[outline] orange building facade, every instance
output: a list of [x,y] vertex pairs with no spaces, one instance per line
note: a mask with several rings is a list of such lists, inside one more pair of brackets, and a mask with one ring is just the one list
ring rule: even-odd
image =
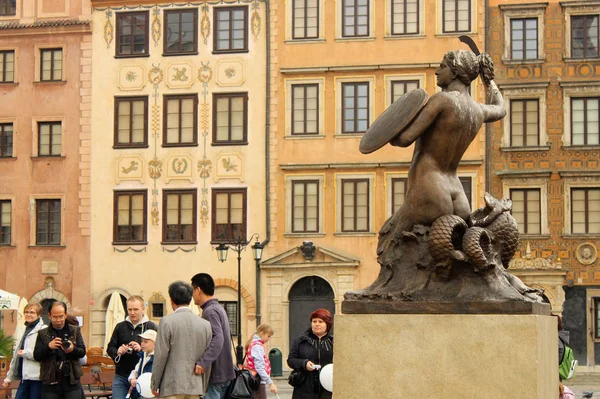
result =
[[[0,2],[0,176],[0,204],[1,208],[0,237],[0,286],[30,302],[37,301],[46,305],[56,299],[67,302],[70,313],[84,316],[83,333],[87,332],[87,316],[89,308],[90,222],[90,185],[91,47],[90,5],[88,1],[60,0],[13,0]],[[4,311],[3,329],[9,334],[13,331],[17,318],[14,311]]]
[[571,344],[582,371],[596,371],[600,362],[600,264],[596,256],[600,235],[600,140],[599,136],[600,60],[598,49],[598,21],[600,13],[600,1],[551,1],[541,2],[489,1],[489,51],[493,56],[496,67],[497,82],[506,101],[507,116],[502,122],[491,127],[490,172],[490,190],[495,197],[510,197],[513,202],[513,212],[521,230],[521,250],[511,264],[512,270],[530,284],[544,289],[552,301],[554,313],[562,313],[564,328],[571,333]]

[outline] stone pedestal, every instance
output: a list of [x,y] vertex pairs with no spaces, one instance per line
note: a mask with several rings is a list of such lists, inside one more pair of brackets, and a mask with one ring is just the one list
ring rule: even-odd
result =
[[334,398],[353,399],[375,398],[380,399],[416,398],[426,397],[450,399],[478,398],[493,399],[519,398],[544,399],[558,398],[558,350],[557,323],[555,317],[539,315],[527,315],[421,314],[344,314],[335,316],[334,367]]

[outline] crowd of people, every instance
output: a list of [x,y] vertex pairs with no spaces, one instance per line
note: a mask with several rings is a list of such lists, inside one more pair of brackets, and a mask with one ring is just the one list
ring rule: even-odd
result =
[[[187,398],[226,399],[231,383],[236,377],[228,315],[215,296],[215,284],[213,278],[205,273],[198,273],[191,280],[191,284],[178,280],[169,285],[168,292],[173,313],[163,317],[158,325],[149,320],[145,313],[144,299],[136,294],[126,300],[127,317],[115,326],[106,351],[115,363],[115,373],[112,385],[112,399],[137,399],[139,395],[137,387],[140,376],[151,372],[150,390],[157,397],[179,399]],[[15,399],[84,399],[84,391],[80,382],[86,362],[86,347],[76,318],[68,314],[65,302],[54,301],[48,312],[50,322],[47,326],[41,318],[42,306],[38,303],[30,303],[24,308],[25,332],[18,339],[3,386],[6,390],[14,380],[20,381]],[[318,369],[332,362],[333,354],[332,316],[326,309],[319,309],[311,314],[311,327],[293,342],[287,364],[305,377],[294,389],[293,398],[312,399],[331,398],[331,393],[322,388],[318,379]],[[254,399],[267,399],[267,390],[277,395],[278,388],[271,378],[271,367],[266,346],[275,331],[268,324],[260,324],[245,346],[245,368],[259,377],[260,384],[254,395]],[[203,310],[199,318],[189,307],[192,301]]]

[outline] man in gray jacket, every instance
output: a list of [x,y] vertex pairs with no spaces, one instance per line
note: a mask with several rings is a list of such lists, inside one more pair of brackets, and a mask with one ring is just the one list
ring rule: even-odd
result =
[[199,273],[192,278],[192,282],[194,303],[202,307],[202,318],[210,322],[212,329],[212,340],[207,350],[202,356],[197,359],[195,371],[198,375],[203,374],[210,369],[210,377],[208,390],[204,399],[223,399],[231,381],[235,378],[234,368],[231,351],[232,347],[230,330],[227,315],[223,307],[219,304],[218,299],[213,297],[215,288],[215,283],[211,276],[205,273]]
[[151,383],[151,388],[155,396],[174,398],[178,399],[197,398],[205,393],[208,383],[208,375],[195,375],[195,363],[206,351],[211,340],[211,328],[210,323],[194,314],[189,308],[192,297],[192,286],[179,280],[169,285],[168,291],[174,313],[164,316],[159,325],[156,342]]

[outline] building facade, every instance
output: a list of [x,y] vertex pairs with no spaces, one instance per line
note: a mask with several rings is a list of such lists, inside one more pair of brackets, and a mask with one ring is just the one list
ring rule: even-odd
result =
[[[211,274],[217,283],[216,295],[226,309],[235,335],[238,285],[237,254],[231,253],[224,264],[219,263],[213,246],[220,243],[253,242],[266,236],[265,130],[266,76],[265,2],[256,0],[231,2],[211,1],[192,1],[180,5],[169,1],[121,1],[93,0],[93,109],[92,208],[93,238],[91,246],[91,284],[92,346],[102,346],[105,338],[104,321],[110,295],[116,290],[124,298],[134,294],[142,295],[148,303],[147,315],[156,322],[171,311],[167,288],[175,279],[189,282],[194,273],[205,272]],[[249,246],[241,254],[241,325],[244,338],[254,331],[257,315],[255,261]]]
[[570,331],[570,343],[582,371],[597,371],[600,364],[600,265],[596,257],[600,234],[600,176],[599,172],[600,140],[599,132],[600,108],[600,57],[598,48],[600,1],[566,1],[524,2],[495,0],[489,2],[489,47],[496,65],[497,82],[506,100],[507,116],[501,123],[491,126],[490,175],[490,191],[495,196],[511,197],[513,204],[513,215],[518,220],[521,236],[521,248],[511,266],[526,282],[544,289],[552,301],[554,313],[562,312],[564,328]]
[[[91,59],[90,1],[56,0],[0,0],[0,176],[0,286],[30,302],[42,302],[46,311],[53,300],[65,300],[72,314],[84,316],[83,332],[87,332],[87,315],[89,310],[90,216],[90,183]],[[9,335],[14,329],[17,317],[4,318],[4,329]]]
[[[309,312],[319,307],[329,308],[333,313],[340,312],[345,291],[367,287],[380,273],[376,257],[377,234],[386,219],[402,205],[413,148],[386,147],[366,156],[359,152],[359,143],[369,125],[399,96],[416,88],[423,88],[430,96],[437,91],[435,71],[447,51],[467,47],[458,40],[459,35],[468,34],[483,50],[485,27],[484,1],[458,0],[339,0],[334,2],[321,0],[290,0],[271,4],[271,48],[270,165],[271,242],[267,248],[267,258],[261,266],[266,292],[264,313],[277,332],[271,342],[287,356],[290,341],[310,326]],[[464,155],[458,171],[473,208],[482,203],[484,188],[485,135],[483,129]],[[479,82],[471,86],[472,95],[483,101],[483,91]]]

